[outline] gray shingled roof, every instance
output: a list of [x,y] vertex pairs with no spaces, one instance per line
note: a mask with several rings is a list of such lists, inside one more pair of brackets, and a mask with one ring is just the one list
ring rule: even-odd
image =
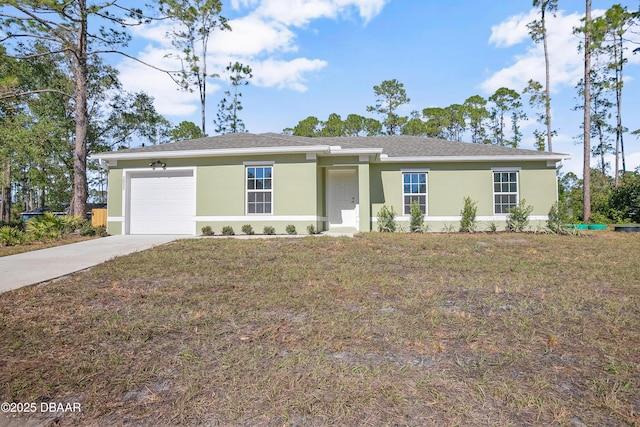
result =
[[512,156],[555,156],[569,159],[570,155],[532,150],[481,144],[477,144],[411,136],[338,137],[319,137],[315,138],[294,136],[271,133],[258,134],[238,133],[203,138],[117,151],[110,153],[102,153],[92,156],[99,158],[102,154],[151,153],[227,149],[241,149],[279,147],[296,147],[339,146],[345,149],[380,149],[389,157],[442,157]]

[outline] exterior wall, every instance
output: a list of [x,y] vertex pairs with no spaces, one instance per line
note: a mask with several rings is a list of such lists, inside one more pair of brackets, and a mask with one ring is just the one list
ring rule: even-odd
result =
[[[278,234],[284,234],[287,225],[295,225],[298,234],[307,234],[307,226],[312,225],[317,229],[323,225],[318,203],[318,182],[319,174],[315,159],[307,160],[305,153],[286,155],[254,156],[194,159],[167,159],[167,169],[191,167],[195,168],[196,202],[195,228],[197,233],[205,226],[211,226],[215,233],[219,234],[224,226],[232,226],[237,234],[241,234],[240,228],[246,224],[250,224],[256,234],[262,234],[264,226],[273,226]],[[246,214],[246,162],[273,166],[273,185],[272,214]],[[126,202],[123,198],[123,170],[149,170],[149,159],[133,161],[121,161],[109,171],[108,229],[110,234],[122,234],[125,229],[125,216],[124,209]]]
[[[546,225],[546,217],[551,206],[557,199],[557,181],[555,168],[547,166],[546,162],[500,163],[448,163],[444,164],[388,163],[371,163],[357,156],[316,157],[303,154],[282,155],[221,157],[167,160],[167,170],[174,168],[195,168],[196,201],[194,227],[198,235],[204,226],[211,226],[216,234],[220,234],[223,227],[229,225],[240,235],[243,224],[250,224],[257,234],[262,234],[264,226],[273,226],[278,234],[284,234],[287,224],[295,225],[298,234],[306,234],[309,224],[319,231],[327,229],[327,170],[331,168],[352,167],[357,169],[360,216],[356,226],[359,231],[365,232],[376,229],[377,214],[384,204],[392,206],[398,214],[397,220],[403,229],[408,230],[409,217],[403,215],[402,170],[427,169],[427,213],[425,221],[431,231],[458,230],[464,197],[469,196],[477,203],[477,218],[481,231],[494,224],[500,229],[504,228],[506,215],[493,215],[493,167],[518,168],[519,197],[534,207],[530,222],[532,227]],[[273,214],[246,214],[246,161],[273,165]],[[123,234],[126,228],[124,190],[127,184],[122,177],[125,170],[148,170],[150,160],[120,161],[109,172],[108,213],[108,233]]]
[[[316,204],[318,211],[318,215],[322,217],[322,218],[326,217],[326,169],[318,167],[316,170]],[[323,219],[319,219],[315,225],[316,231],[324,231],[327,229],[326,225],[326,221]]]
[[401,229],[408,230],[410,217],[403,214],[402,170],[428,169],[427,176],[427,213],[425,217],[425,223],[430,231],[445,231],[458,229],[465,197],[470,197],[477,205],[477,217],[479,229],[484,230],[495,225],[498,230],[504,229],[506,222],[506,215],[494,215],[493,194],[493,167],[519,168],[518,176],[519,200],[525,199],[534,209],[530,217],[530,226],[533,228],[546,226],[547,215],[551,206],[557,201],[557,181],[555,167],[548,168],[546,162],[528,162],[516,164],[477,163],[425,164],[372,164],[370,177],[371,193],[371,210],[373,229],[376,230],[377,214],[383,205],[392,206],[399,216],[396,217]]
[[122,172],[120,169],[110,169],[108,175],[107,215],[107,232],[112,235],[118,235],[123,234],[123,202],[122,198],[123,194],[122,187],[123,189]]

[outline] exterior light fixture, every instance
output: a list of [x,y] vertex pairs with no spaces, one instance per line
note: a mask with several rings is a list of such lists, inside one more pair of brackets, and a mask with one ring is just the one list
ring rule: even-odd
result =
[[149,162],[149,167],[151,167],[154,171],[156,168],[157,167],[162,167],[163,170],[167,169],[166,168],[166,163],[157,160],[150,163]]

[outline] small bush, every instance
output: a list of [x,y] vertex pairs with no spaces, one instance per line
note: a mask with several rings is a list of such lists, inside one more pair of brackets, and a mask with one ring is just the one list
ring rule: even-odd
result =
[[0,227],[0,245],[9,246],[14,246],[23,243],[26,239],[25,233],[18,229],[7,225]]
[[221,231],[223,235],[227,236],[231,236],[235,235],[235,233],[232,227],[233,226],[224,226]]
[[213,236],[214,234],[212,227],[207,225],[207,226],[202,227],[201,231],[203,236]]
[[96,233],[97,236],[102,237],[107,237],[108,235],[107,231],[106,226],[97,226],[99,227],[95,227]]
[[319,233],[316,230],[314,225],[312,224],[311,224],[307,226],[307,231],[309,235],[314,235]]
[[57,240],[62,238],[75,229],[76,220],[73,218],[68,216],[58,217],[54,214],[46,211],[42,216],[39,216],[29,219],[26,224],[27,233],[31,235],[34,240],[47,241]]
[[567,234],[568,230],[566,226],[571,220],[571,218],[569,214],[565,204],[559,201],[553,204],[549,211],[548,216],[547,226],[549,230],[553,233],[558,234]]
[[89,221],[85,221],[83,222],[82,222],[78,230],[80,235],[83,236],[95,236],[96,234],[96,229]]
[[461,214],[460,226],[459,231],[462,232],[474,232],[477,226],[476,221],[477,208],[477,204],[469,197],[464,197],[464,205]]
[[274,227],[270,226],[265,226],[263,230],[263,234],[268,235],[274,235],[276,234],[275,229]]
[[410,206],[410,217],[411,215],[410,224],[410,231],[414,233],[419,232],[424,232],[424,218],[425,214],[422,211],[420,207],[418,202],[414,200]]
[[255,233],[251,225],[250,224],[246,224],[241,227],[242,234],[243,233],[247,235],[254,235]]
[[396,213],[392,205],[391,209],[384,204],[381,209],[377,215],[377,220],[378,230],[381,232],[395,232],[397,228],[397,223],[395,219]]
[[495,233],[497,232],[498,226],[496,222],[492,221],[487,224],[487,226],[486,231],[490,232]]
[[296,228],[295,226],[290,224],[291,225],[287,225],[285,231],[286,229],[287,234],[292,235],[296,235],[297,233]]
[[507,229],[511,231],[518,232],[523,232],[528,225],[529,221],[529,216],[533,210],[533,207],[529,205],[526,205],[526,200],[522,199],[517,206],[512,207],[509,211],[506,222],[507,222]]
[[600,212],[593,212],[590,216],[589,221],[590,219],[590,223],[595,224],[607,224],[610,222],[610,218],[606,215]]

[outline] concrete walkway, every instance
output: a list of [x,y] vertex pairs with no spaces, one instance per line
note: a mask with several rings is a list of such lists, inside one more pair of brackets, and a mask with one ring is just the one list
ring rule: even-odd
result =
[[120,235],[97,239],[24,253],[0,258],[0,293],[26,286],[50,280],[94,266],[113,258],[144,250],[182,238],[190,238],[194,236],[156,235]]

